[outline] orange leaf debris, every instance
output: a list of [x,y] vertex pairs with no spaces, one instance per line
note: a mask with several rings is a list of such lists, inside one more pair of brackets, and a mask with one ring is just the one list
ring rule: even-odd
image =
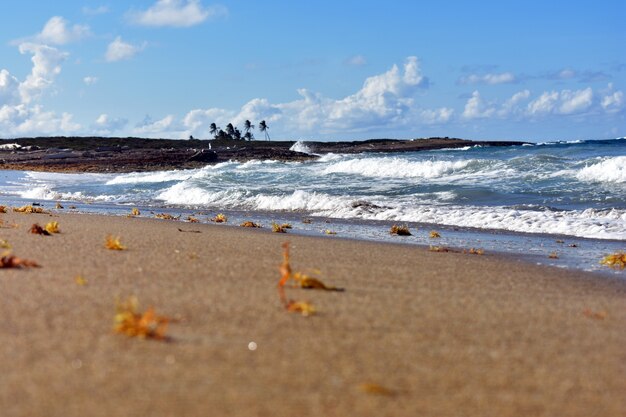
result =
[[239,225],[241,226],[239,227],[259,228],[261,228],[261,225],[252,221],[245,221]]
[[396,396],[396,392],[393,390],[376,383],[364,383],[359,386],[360,390],[365,393],[370,394],[385,396]]
[[209,219],[213,222],[218,223],[225,223],[228,221],[227,216],[221,213],[219,213],[214,217],[211,219]]
[[391,226],[390,230],[390,234],[394,235],[403,236],[411,236],[412,234],[409,229],[410,228],[406,225],[397,225],[395,224]]
[[33,224],[29,230],[29,233],[33,234],[46,235],[51,235],[51,233],[46,230],[39,225],[35,223],[36,224]]
[[165,335],[170,319],[166,317],[157,315],[153,307],[149,307],[144,313],[138,313],[138,302],[136,297],[131,297],[124,302],[117,302],[116,309],[116,313],[114,317],[114,332],[124,334],[130,337],[149,338],[159,340],[166,340],[167,336]]
[[109,235],[106,238],[105,242],[105,246],[107,249],[114,250],[125,250],[126,248],[125,246],[121,244],[119,236],[115,236]]
[[39,267],[40,265],[33,261],[21,258],[12,255],[8,255],[0,258],[0,268],[11,268],[34,267]]
[[317,289],[329,291],[343,291],[345,289],[326,285],[323,282],[316,278],[308,276],[304,273],[298,272],[293,273],[290,265],[289,248],[289,241],[282,244],[283,250],[283,262],[280,267],[281,278],[278,283],[279,287],[284,287],[287,282],[292,278],[302,289]]

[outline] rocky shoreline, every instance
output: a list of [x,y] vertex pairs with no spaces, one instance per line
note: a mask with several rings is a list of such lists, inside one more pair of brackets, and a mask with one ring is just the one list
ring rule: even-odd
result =
[[291,149],[296,142],[292,141],[253,141],[249,142],[226,140],[184,140],[125,138],[80,137],[43,137],[39,138],[22,138],[0,141],[0,170],[26,170],[56,172],[121,172],[148,171],[179,169],[190,169],[232,160],[241,162],[256,160],[303,161],[316,159],[316,154],[339,153],[388,152],[403,152],[465,147],[470,146],[512,146],[525,144],[524,142],[502,141],[477,141],[449,138],[434,138],[407,140],[378,139],[348,142],[302,142],[311,153],[299,152]]

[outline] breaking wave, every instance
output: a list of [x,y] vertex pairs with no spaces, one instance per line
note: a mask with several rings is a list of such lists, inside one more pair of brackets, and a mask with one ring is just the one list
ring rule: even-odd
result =
[[582,181],[593,182],[601,182],[624,183],[626,182],[626,156],[620,156],[606,159],[598,163],[587,166],[576,173],[576,178]]
[[404,158],[386,157],[381,158],[374,158],[352,159],[336,162],[325,168],[323,172],[327,174],[339,173],[346,174],[354,174],[368,177],[391,178],[436,178],[465,168],[473,162],[473,160],[448,161],[444,160],[410,161]]

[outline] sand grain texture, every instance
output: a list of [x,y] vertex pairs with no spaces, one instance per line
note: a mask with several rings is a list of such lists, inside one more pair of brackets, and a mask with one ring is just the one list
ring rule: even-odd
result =
[[[0,219],[20,224],[16,229],[0,229],[0,236],[13,244],[13,254],[40,262],[39,269],[0,270],[0,407],[3,416],[525,416],[624,416],[626,412],[626,282],[615,279],[530,265],[493,256],[435,253],[409,246],[274,234],[268,231],[150,219],[64,214],[45,215],[6,213]],[[289,298],[311,300],[320,314],[307,318],[282,309],[276,289],[282,242],[290,240],[294,270],[321,269],[323,282],[347,289],[342,293],[290,289]],[[170,326],[171,343],[134,339],[112,333],[115,298],[136,295],[144,309],[153,304],[157,312],[180,320]],[[32,223],[44,224],[52,219],[59,222],[61,234],[43,237],[26,233]],[[118,235],[129,250],[111,251],[103,248],[106,234]],[[394,392],[392,396],[363,392],[361,384],[376,383]],[[607,313],[603,320],[583,314],[585,310]],[[85,286],[75,284],[77,274],[88,280]],[[256,350],[248,349],[249,342],[256,342]],[[184,234],[177,229],[201,231]]]

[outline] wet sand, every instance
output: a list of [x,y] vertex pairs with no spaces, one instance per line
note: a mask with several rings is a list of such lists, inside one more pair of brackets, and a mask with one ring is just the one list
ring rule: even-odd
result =
[[[1,215],[0,238],[8,240],[15,255],[37,261],[41,268],[0,270],[0,316],[0,408],[6,416],[538,416],[623,416],[626,412],[626,281],[528,264],[487,254],[436,253],[410,246],[272,233],[268,229],[251,229],[151,219],[69,214],[21,214],[9,212]],[[136,295],[143,309],[154,305],[156,312],[179,320],[169,326],[170,342],[130,338],[112,332],[116,298],[123,298]],[[287,288],[287,298],[311,301],[318,313],[307,318],[283,309],[277,289],[283,242],[291,241],[293,270],[319,270],[324,283],[346,288],[342,293]],[[41,236],[26,233],[32,223],[44,223],[58,220],[61,234]],[[127,250],[114,252],[103,247],[106,234],[119,235]],[[75,283],[78,274],[87,280],[86,286]]]

